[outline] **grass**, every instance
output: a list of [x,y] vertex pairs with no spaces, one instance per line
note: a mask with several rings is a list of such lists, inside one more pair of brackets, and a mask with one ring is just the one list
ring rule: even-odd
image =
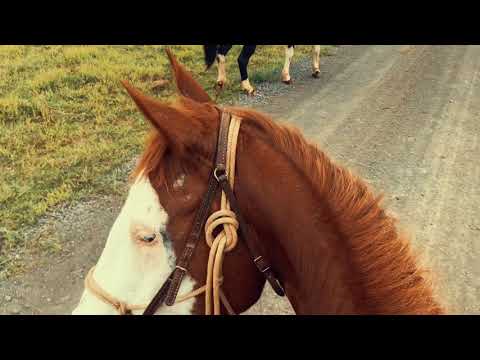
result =
[[[171,80],[169,65],[162,45],[154,46],[0,46],[0,238],[3,237],[3,247],[0,251],[0,273],[12,264],[11,257],[18,249],[28,247],[28,240],[22,235],[22,228],[35,225],[39,218],[60,204],[67,204],[93,194],[111,194],[119,191],[118,181],[112,173],[141,152],[148,126],[121,85],[119,80],[126,79],[148,94],[167,100],[174,95],[172,82],[160,90],[151,90],[151,82],[161,79]],[[261,81],[279,81],[284,55],[283,46],[259,46],[250,63],[251,79],[257,84]],[[213,86],[216,75],[215,66],[210,72],[204,73],[203,51],[200,45],[178,45],[170,47],[179,60],[191,71],[210,94],[214,95]],[[216,102],[231,102],[239,93],[239,75],[236,60],[241,48],[235,45],[227,59],[230,84]],[[294,61],[311,54],[311,46],[297,46]]]

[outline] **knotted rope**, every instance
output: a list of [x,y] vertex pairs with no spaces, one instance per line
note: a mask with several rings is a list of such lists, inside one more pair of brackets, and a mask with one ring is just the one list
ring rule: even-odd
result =
[[[222,272],[223,258],[225,253],[230,251],[236,246],[238,239],[237,230],[239,226],[235,213],[230,210],[230,205],[225,194],[222,190],[220,210],[216,211],[207,219],[205,226],[206,242],[210,246],[210,250],[207,268],[207,276],[205,298],[205,315],[212,315],[212,296],[213,298],[213,311],[214,315],[220,315],[221,311],[220,302],[221,292],[220,288],[223,280]],[[229,127],[226,166],[226,174],[232,190],[234,186],[236,152],[238,135],[241,121],[238,117],[232,115]],[[213,232],[218,226],[222,226],[222,229],[214,239]]]

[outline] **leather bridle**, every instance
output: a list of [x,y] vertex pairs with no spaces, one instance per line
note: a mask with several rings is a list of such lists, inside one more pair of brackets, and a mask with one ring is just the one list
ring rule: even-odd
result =
[[[216,151],[215,165],[210,175],[206,192],[196,213],[192,229],[189,234],[183,251],[177,262],[173,271],[145,309],[143,315],[153,315],[158,308],[164,304],[171,306],[175,304],[180,286],[189,269],[191,260],[200,238],[216,194],[219,187],[224,193],[238,221],[240,237],[244,242],[257,268],[266,278],[277,295],[284,297],[285,293],[282,285],[275,275],[269,263],[261,253],[256,243],[251,240],[246,222],[241,213],[238,203],[228,179],[226,164],[227,159],[229,130],[232,114],[225,110],[221,110],[221,118]],[[93,293],[104,301],[109,303],[118,309],[128,308],[125,304],[112,301],[105,301],[105,297],[95,293],[95,288],[90,287]],[[220,293],[223,302],[230,313],[234,313],[224,295]],[[131,314],[131,307],[125,311],[120,311],[121,314]],[[202,292],[196,291],[194,296]]]

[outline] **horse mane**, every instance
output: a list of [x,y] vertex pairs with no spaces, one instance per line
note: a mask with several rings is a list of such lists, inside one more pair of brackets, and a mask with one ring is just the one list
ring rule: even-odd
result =
[[[229,111],[242,118],[243,122],[261,131],[272,147],[286,156],[306,177],[318,197],[325,199],[321,206],[327,206],[332,219],[336,223],[347,246],[351,263],[355,270],[361,287],[364,291],[362,304],[369,313],[398,314],[441,314],[445,312],[442,306],[434,300],[433,289],[429,271],[417,265],[417,259],[405,234],[400,234],[396,226],[396,219],[386,213],[380,205],[383,196],[375,196],[364,181],[347,169],[334,163],[328,156],[315,145],[308,142],[298,129],[290,125],[279,124],[266,115],[251,109],[235,107],[228,107]],[[163,155],[164,139],[153,129],[146,148],[132,174],[132,178],[142,175],[150,175],[157,171],[161,162],[165,173],[162,179],[171,182],[180,171],[178,162],[167,153]],[[197,104],[182,97],[176,106],[183,107],[189,112],[196,111],[201,113],[196,116],[211,116],[204,104]]]
[[326,200],[321,203],[329,206],[328,210],[347,244],[351,262],[361,283],[361,288],[365,289],[363,303],[369,313],[392,314],[442,314],[445,310],[434,298],[431,275],[428,270],[417,265],[418,256],[413,253],[408,237],[397,230],[396,219],[388,215],[380,206],[383,196],[375,196],[364,181],[347,169],[334,163],[328,156],[315,145],[308,142],[298,129],[292,126],[275,122],[267,116],[251,109],[231,108],[232,112],[268,134],[267,138],[272,147],[286,155],[305,176],[318,196]]

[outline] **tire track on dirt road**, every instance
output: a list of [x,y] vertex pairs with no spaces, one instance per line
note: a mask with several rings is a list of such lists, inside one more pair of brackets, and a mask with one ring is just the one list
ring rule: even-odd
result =
[[478,221],[480,198],[478,187],[480,176],[480,148],[478,139],[480,131],[480,47],[468,47],[463,59],[458,59],[461,67],[454,81],[450,83],[451,97],[438,120],[446,124],[440,133],[433,140],[425,154],[424,161],[431,164],[431,173],[424,183],[425,195],[415,205],[411,202],[407,205],[419,221],[418,238],[425,239],[426,251],[443,276],[441,290],[452,306],[452,312],[461,313],[480,314],[480,271],[478,238],[480,234],[480,225]]

